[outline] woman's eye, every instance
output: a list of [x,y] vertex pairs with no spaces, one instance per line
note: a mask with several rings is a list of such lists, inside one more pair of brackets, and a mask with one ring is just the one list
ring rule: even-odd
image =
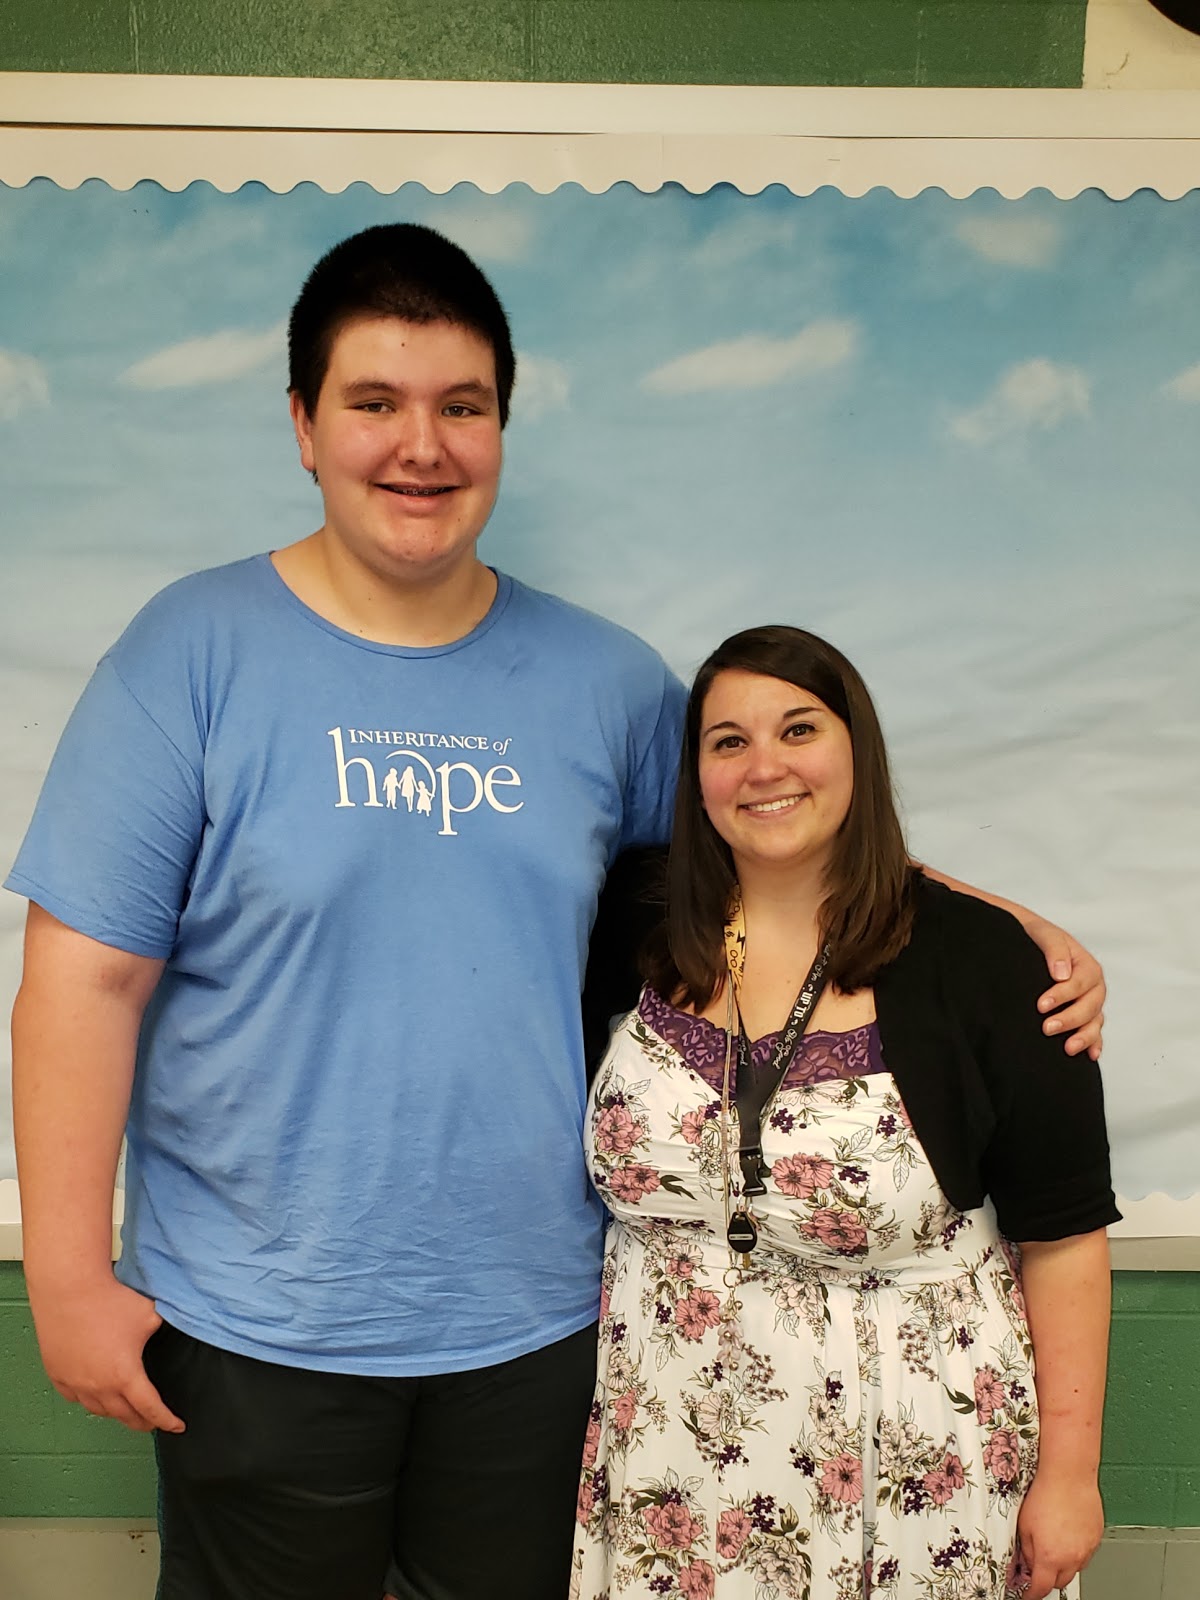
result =
[[723,736],[716,741],[713,747],[714,751],[728,750],[737,748],[741,742],[740,736],[730,734]]
[[793,738],[799,738],[804,737],[815,732],[814,725],[806,722],[801,722],[789,726],[786,732],[786,737]]

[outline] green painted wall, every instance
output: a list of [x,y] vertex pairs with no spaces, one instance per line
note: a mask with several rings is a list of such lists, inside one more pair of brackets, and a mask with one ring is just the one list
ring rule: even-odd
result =
[[134,1435],[112,1421],[95,1418],[58,1398],[41,1369],[20,1263],[3,1262],[0,1271],[0,1517],[152,1517],[156,1499],[156,1479],[152,1447],[147,1437]]
[[1080,86],[1087,0],[5,0],[0,7],[0,70],[659,83]]
[[[1121,1273],[1116,1278],[1112,1348],[1102,1481],[1110,1525],[1200,1526],[1200,1388],[1195,1379],[1197,1337],[1200,1332],[1200,1274]],[[93,1418],[60,1400],[44,1378],[37,1355],[20,1265],[0,1264],[0,1467],[0,1517],[152,1516],[155,1503],[153,1456],[148,1439],[128,1433],[117,1424]]]

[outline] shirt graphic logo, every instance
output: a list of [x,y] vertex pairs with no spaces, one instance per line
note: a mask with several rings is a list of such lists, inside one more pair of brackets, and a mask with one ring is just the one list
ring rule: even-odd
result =
[[[445,760],[435,767],[417,746],[504,754],[511,740],[490,741],[480,736],[380,733],[376,730],[349,729],[345,735],[339,726],[326,731],[333,743],[338,796],[334,809],[362,807],[440,819],[439,836],[456,836],[453,818],[471,813],[484,803],[497,813],[510,814],[523,808],[523,799],[511,804],[509,792],[522,787],[519,772],[505,762],[482,769],[482,761]],[[381,755],[346,754],[346,744],[384,746]]]

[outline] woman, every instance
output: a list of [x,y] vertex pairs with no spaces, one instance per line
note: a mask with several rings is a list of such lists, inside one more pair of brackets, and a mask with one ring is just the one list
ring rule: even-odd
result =
[[689,698],[664,924],[648,958],[648,987],[617,1031],[592,1091],[588,1145],[593,1180],[612,1211],[598,1380],[580,1490],[572,1591],[581,1599],[676,1595],[688,1600],[1003,1600],[1039,1600],[1072,1579],[1098,1544],[1103,1523],[1097,1480],[1109,1289],[1105,1226],[1115,1219],[1098,1071],[1086,1057],[1066,1061],[1040,1030],[1032,1002],[1042,980],[1037,951],[1008,913],[924,879],[907,860],[877,718],[862,680],[838,651],[806,632],[769,626],[728,639],[702,667]]

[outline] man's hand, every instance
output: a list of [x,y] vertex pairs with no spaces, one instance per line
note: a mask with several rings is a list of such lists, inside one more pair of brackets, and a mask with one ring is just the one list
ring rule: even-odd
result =
[[46,1372],[60,1394],[96,1415],[113,1417],[133,1429],[180,1431],[184,1425],[165,1406],[145,1373],[141,1353],[161,1321],[151,1301],[117,1282],[111,1264],[113,1190],[121,1138],[129,1103],[139,1027],[146,1005],[164,966],[161,960],[135,955],[91,939],[32,903],[27,923],[24,975],[13,1013],[13,1083],[14,1129],[22,1211],[25,1276]]
[[1032,1575],[1023,1600],[1044,1600],[1060,1588],[1065,1588],[1090,1560],[1103,1534],[1103,1509],[1094,1477],[1083,1476],[1077,1481],[1066,1481],[1037,1473],[1018,1515],[1018,1530],[1022,1552]]
[[122,1285],[110,1273],[107,1279],[87,1288],[52,1294],[31,1290],[31,1301],[43,1362],[54,1388],[68,1401],[81,1404],[92,1415],[110,1417],[137,1431],[161,1430],[176,1433],[184,1431],[184,1423],[167,1408],[144,1370],[142,1356],[145,1345],[162,1321],[151,1300]]
[[1043,953],[1054,985],[1039,998],[1038,1007],[1042,1013],[1050,1013],[1043,1024],[1043,1032],[1049,1035],[1066,1034],[1065,1049],[1069,1056],[1087,1051],[1093,1061],[1098,1061],[1102,1046],[1103,1009],[1106,993],[1103,971],[1094,957],[1065,931],[1043,918],[1027,912],[1020,918],[1026,932]]

